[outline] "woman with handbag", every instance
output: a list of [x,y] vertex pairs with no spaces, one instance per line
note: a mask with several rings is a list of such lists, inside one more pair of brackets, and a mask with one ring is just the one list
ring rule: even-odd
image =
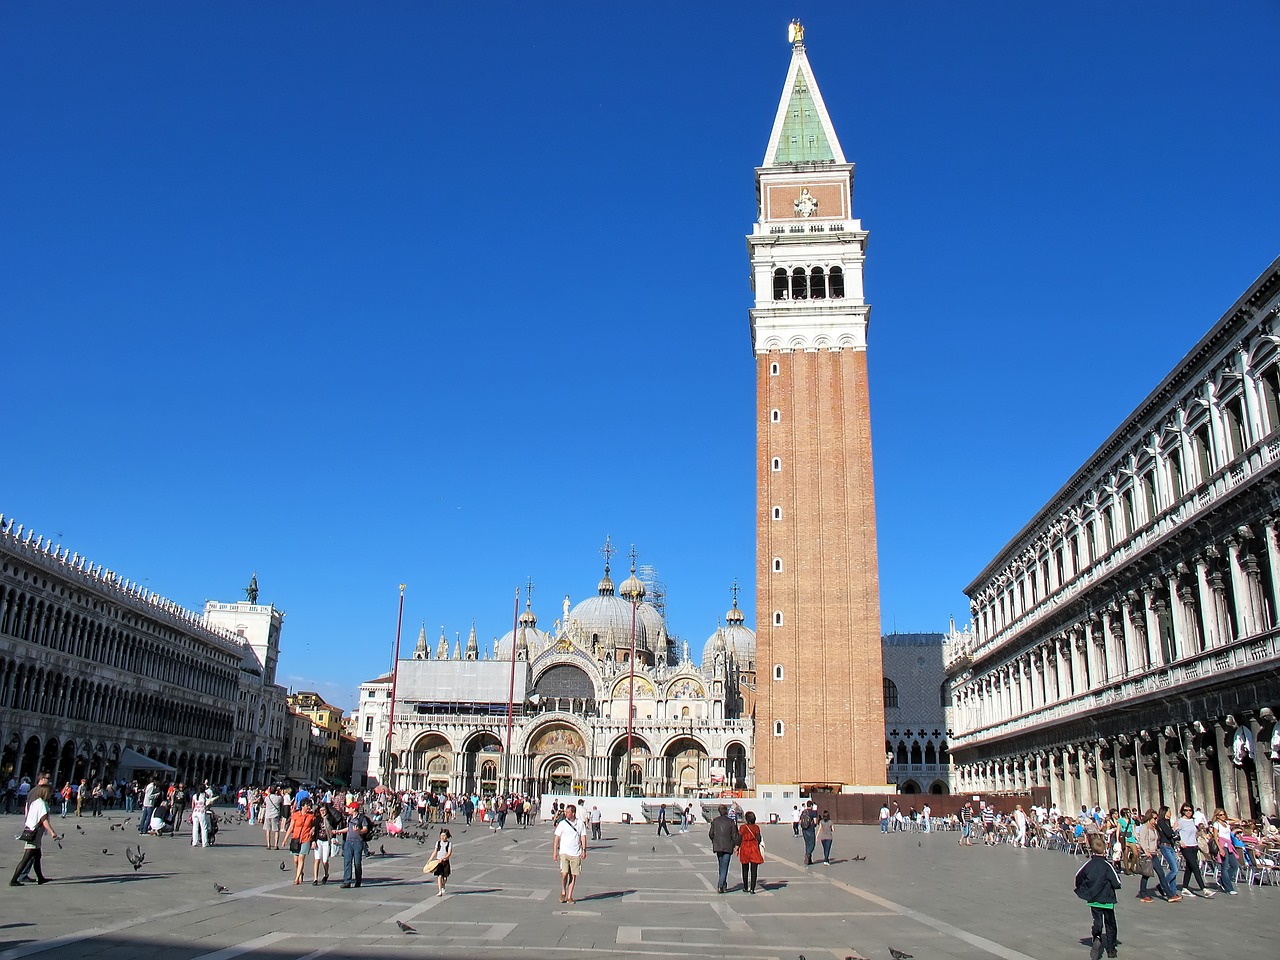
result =
[[9,886],[22,886],[21,878],[30,870],[34,870],[38,885],[42,885],[50,879],[43,875],[41,863],[41,842],[45,832],[56,841],[60,839],[49,821],[49,802],[53,795],[53,790],[49,785],[47,777],[41,777],[36,789],[30,792],[23,829],[20,837],[24,844],[24,854],[9,882]]
[[1227,894],[1233,896],[1238,895],[1235,884],[1239,868],[1239,862],[1236,852],[1233,833],[1225,812],[1221,807],[1214,812],[1211,828],[1217,847],[1216,858],[1219,864],[1219,886]]
[[310,797],[305,797],[290,816],[288,835],[289,839],[289,849],[294,858],[295,872],[294,885],[302,884],[305,863],[315,838],[316,829],[315,818],[312,813]]
[[[335,843],[334,829],[339,825],[338,818],[329,803],[323,802],[318,805],[315,814],[315,838],[313,842],[313,885],[328,884],[330,863]],[[320,876],[323,868],[323,877]]]
[[744,893],[755,894],[758,874],[758,867],[763,861],[763,842],[761,829],[756,822],[756,817],[753,811],[747,811],[744,816],[745,822],[738,827],[739,837],[738,852],[741,865]]
[[424,865],[423,872],[436,876],[438,888],[437,897],[443,897],[448,879],[451,873],[451,833],[446,827],[440,830],[440,837],[430,860]]

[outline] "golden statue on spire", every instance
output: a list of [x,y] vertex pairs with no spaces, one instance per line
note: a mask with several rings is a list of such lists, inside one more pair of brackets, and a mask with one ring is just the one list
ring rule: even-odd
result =
[[804,28],[799,19],[793,19],[788,26],[788,39],[790,43],[795,44],[802,43],[804,38]]

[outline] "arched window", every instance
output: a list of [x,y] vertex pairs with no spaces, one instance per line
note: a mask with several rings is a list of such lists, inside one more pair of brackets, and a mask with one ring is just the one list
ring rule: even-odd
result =
[[782,510],[780,506],[774,506],[772,509],[772,520],[782,520]]
[[845,295],[843,275],[842,269],[837,266],[831,268],[829,272],[829,296],[833,299],[842,299]]
[[884,704],[885,708],[896,708],[898,705],[898,691],[895,683],[889,677],[884,677],[883,682],[883,690]]
[[782,681],[784,678],[784,670],[783,665],[775,663],[773,675],[775,681]]
[[807,299],[807,275],[805,269],[798,267],[793,270],[791,278],[791,298],[795,300]]
[[931,741],[926,743],[924,754],[924,763],[930,765],[936,764],[937,760],[937,754],[933,744]]
[[771,461],[771,472],[781,472],[781,459],[777,457],[773,457]]
[[788,298],[788,278],[787,271],[782,268],[774,270],[773,279],[773,300],[784,300]]
[[951,705],[951,700],[948,682],[944,682],[940,687],[940,705],[945,708]]
[[783,615],[781,611],[774,611],[773,618],[773,626],[779,626],[783,625]]
[[908,763],[908,753],[907,748],[904,742],[900,741],[897,748],[896,755],[896,763],[901,766],[906,766]]
[[777,376],[779,373],[779,364],[776,362],[772,362],[770,365],[770,376]]
[[826,280],[823,269],[819,267],[814,267],[810,273],[810,297],[813,299],[826,299]]
[[1266,424],[1264,428],[1266,432],[1273,431],[1280,427],[1280,364],[1272,364],[1260,375],[1259,382],[1262,391],[1263,403],[1266,413]]
[[783,566],[782,558],[774,557],[772,565],[773,572],[782,572]]
[[776,408],[771,410],[770,417],[770,421],[773,423],[780,423],[780,410]]
[[777,720],[774,724],[773,732],[775,737],[780,737],[784,735],[784,726],[783,721]]
[[923,756],[921,747],[918,741],[913,741],[910,756],[910,762],[915,765],[919,765],[923,763]]

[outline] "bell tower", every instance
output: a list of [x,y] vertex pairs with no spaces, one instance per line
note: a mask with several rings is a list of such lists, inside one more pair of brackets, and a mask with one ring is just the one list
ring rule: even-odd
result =
[[866,351],[869,308],[863,297],[863,269],[868,235],[851,212],[854,165],[846,160],[806,55],[803,27],[791,23],[792,57],[763,163],[756,171],[758,219],[747,241],[755,299],[750,315],[757,384],[757,625],[756,783],[759,789],[818,786],[844,792],[886,790],[883,690],[876,535]]

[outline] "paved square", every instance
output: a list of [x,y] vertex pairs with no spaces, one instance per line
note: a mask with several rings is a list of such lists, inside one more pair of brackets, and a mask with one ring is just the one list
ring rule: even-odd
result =
[[[362,889],[292,885],[291,856],[263,849],[261,830],[244,823],[225,826],[214,849],[192,849],[188,838],[156,839],[108,830],[108,819],[54,819],[65,849],[47,844],[44,870],[56,883],[4,888],[0,916],[0,960],[24,957],[198,960],[298,960],[384,957],[503,958],[517,954],[535,960],[602,957],[740,958],[744,960],[844,958],[853,953],[888,959],[890,945],[922,959],[1047,960],[1087,957],[1088,908],[1072,895],[1072,878],[1079,861],[1061,853],[958,847],[953,833],[880,835],[874,827],[838,827],[832,865],[806,868],[790,826],[765,827],[766,857],[758,896],[742,894],[735,860],[730,894],[718,895],[705,827],[657,838],[650,826],[605,826],[605,840],[591,847],[574,906],[558,903],[558,873],[550,858],[550,826],[494,832],[482,826],[455,825],[454,870],[447,897],[440,899],[420,871],[430,849],[412,840],[381,838],[388,855],[366,859]],[[1137,879],[1126,878],[1118,914],[1122,957],[1273,959],[1280,955],[1275,919],[1280,887],[1241,888],[1241,896],[1144,905],[1134,899]],[[124,856],[125,846],[141,842],[148,862],[135,874]],[[0,818],[6,838],[19,829],[18,816]],[[10,843],[9,872],[20,856],[20,844]],[[402,934],[397,918],[417,931]],[[218,895],[215,882],[233,891]]]

